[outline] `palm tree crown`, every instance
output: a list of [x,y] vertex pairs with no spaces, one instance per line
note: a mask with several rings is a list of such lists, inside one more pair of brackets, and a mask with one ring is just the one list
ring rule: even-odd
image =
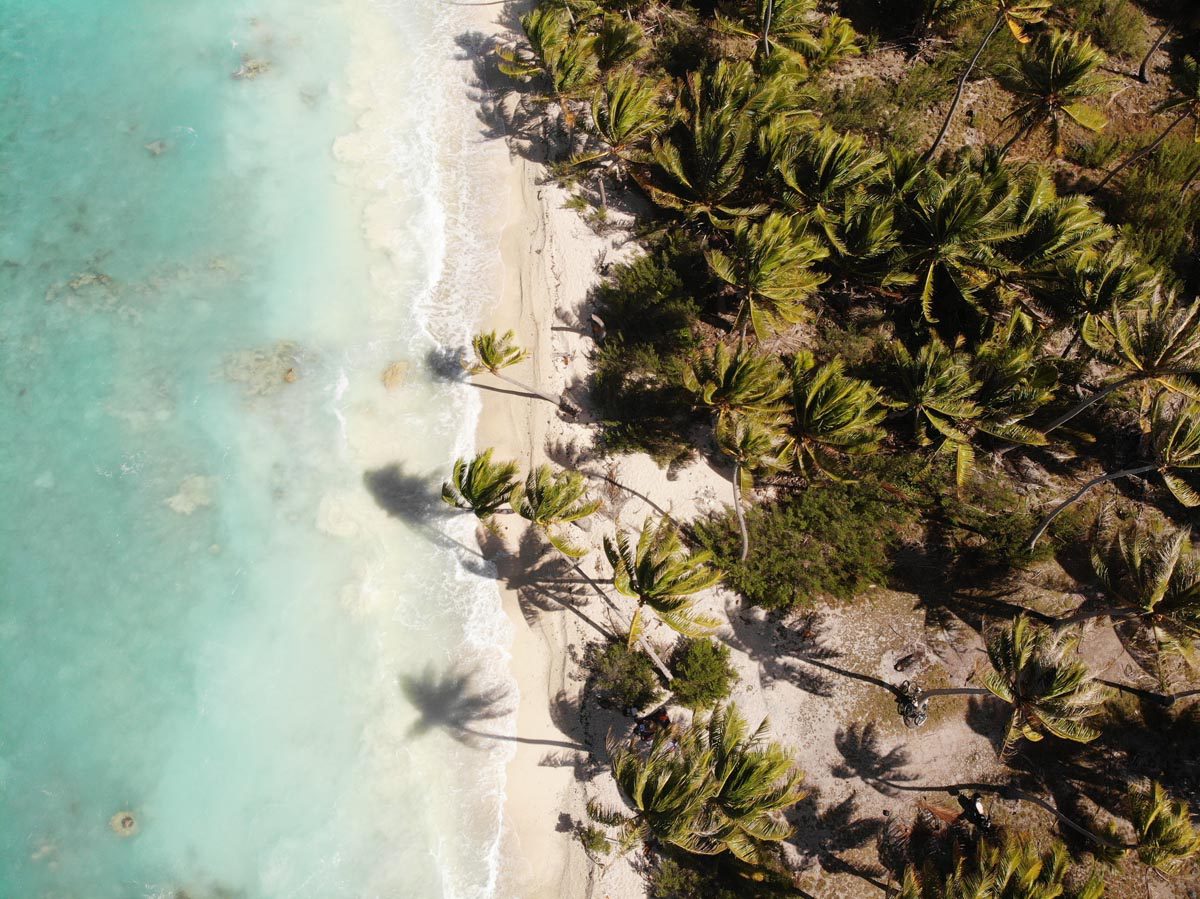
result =
[[1187,803],[1173,799],[1158,782],[1153,782],[1148,788],[1136,791],[1131,796],[1132,821],[1137,837],[1137,853],[1140,861],[1153,869],[1166,873],[1174,873],[1188,861],[1200,854],[1200,838],[1192,822]]
[[764,846],[785,839],[793,830],[780,814],[805,796],[801,786],[803,775],[792,753],[779,744],[768,740],[766,719],[752,734],[745,720],[732,705],[715,709],[707,723],[707,744],[712,753],[715,790],[708,803],[706,824],[713,837],[742,861],[757,864],[765,862]]
[[653,838],[693,853],[714,855],[728,851],[743,861],[758,865],[764,860],[766,847],[788,837],[792,831],[780,814],[804,797],[799,787],[802,777],[792,754],[779,744],[768,741],[765,721],[752,733],[736,707],[717,708],[709,719],[659,736],[648,754],[641,754],[627,745],[611,746],[613,775],[634,815],[629,816],[591,804],[588,812],[597,821],[621,828],[621,845],[626,848],[639,839]]
[[885,435],[880,425],[886,413],[880,406],[878,391],[867,382],[846,374],[843,360],[838,356],[819,367],[811,353],[799,352],[793,363],[792,392],[794,413],[792,424],[797,464],[802,471],[811,468],[829,473],[833,457],[840,453],[854,455],[874,452]]
[[1108,85],[1095,76],[1095,71],[1105,60],[1105,55],[1085,37],[1076,34],[1053,31],[1044,34],[1023,51],[1017,66],[1001,76],[1001,84],[1015,95],[1016,105],[1008,117],[1017,123],[1017,129],[1008,147],[1042,125],[1048,126],[1055,155],[1062,153],[1062,128],[1064,117],[1089,130],[1098,131],[1105,127],[1107,120],[1103,113],[1084,101],[1107,91]]
[[716,344],[711,351],[700,353],[683,371],[683,385],[703,405],[713,410],[719,423],[735,412],[770,417],[782,411],[788,387],[785,371],[777,358],[772,355],[757,353],[742,345],[732,352],[725,344]]
[[497,463],[492,461],[493,449],[489,448],[471,459],[460,458],[455,461],[450,479],[443,483],[441,494],[443,501],[456,508],[471,512],[486,523],[507,502],[515,484],[517,466],[514,462]]
[[512,490],[509,501],[514,510],[522,517],[544,531],[553,546],[570,558],[577,558],[585,552],[573,545],[556,531],[556,526],[577,522],[595,513],[601,507],[601,501],[587,498],[585,477],[578,472],[565,470],[554,472],[549,465],[540,465],[530,473],[525,482],[516,484]]
[[802,220],[773,212],[759,224],[740,218],[731,229],[729,252],[713,249],[706,254],[711,268],[717,276],[735,289],[740,301],[734,327],[752,325],[756,337],[761,340],[788,324],[794,324],[804,319],[808,313],[803,302],[827,277],[813,268],[813,264],[829,254],[808,232]]
[[479,374],[486,371],[496,375],[504,369],[520,363],[528,357],[528,352],[515,344],[515,331],[509,330],[502,334],[492,331],[475,335],[472,339],[472,347],[476,358],[467,368],[469,374]]
[[987,653],[993,669],[983,674],[983,685],[1013,709],[1004,743],[1006,752],[1018,739],[1041,740],[1044,731],[1061,738],[1079,742],[1089,742],[1098,735],[1097,731],[1083,724],[1083,719],[1095,715],[1106,696],[1106,688],[1092,679],[1085,665],[1073,656],[1076,638],[1068,633],[1035,626],[1023,615],[988,640]]
[[1200,561],[1192,551],[1190,529],[1173,530],[1139,524],[1135,522],[1098,536],[1091,550],[1092,567],[1111,599],[1122,609],[1144,619],[1153,631],[1156,644],[1172,649],[1185,650],[1200,633]]
[[643,608],[648,606],[671,628],[688,636],[704,635],[720,624],[718,620],[695,611],[692,595],[712,586],[720,580],[721,572],[710,565],[712,554],[707,551],[688,553],[676,527],[669,520],[661,519],[657,524],[650,518],[646,518],[636,544],[632,544],[627,533],[622,530],[604,540],[605,553],[614,570],[614,586],[620,594],[637,599],[638,605],[630,630],[631,643],[639,636],[644,625],[642,617]]

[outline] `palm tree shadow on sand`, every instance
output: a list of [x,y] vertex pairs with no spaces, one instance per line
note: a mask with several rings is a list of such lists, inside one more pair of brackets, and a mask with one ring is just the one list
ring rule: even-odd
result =
[[455,667],[439,673],[432,665],[427,665],[420,673],[401,675],[398,680],[401,693],[417,712],[418,718],[407,731],[410,738],[421,737],[440,729],[461,744],[481,749],[490,742],[501,741],[581,751],[586,747],[574,742],[528,738],[496,732],[487,728],[514,714],[515,705],[506,687],[475,686],[479,678],[476,671]]

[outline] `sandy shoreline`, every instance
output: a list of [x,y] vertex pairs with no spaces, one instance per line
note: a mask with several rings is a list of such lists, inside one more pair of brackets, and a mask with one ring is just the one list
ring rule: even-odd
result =
[[[570,744],[572,740],[554,724],[549,711],[556,696],[568,688],[564,653],[569,639],[562,616],[543,616],[531,622],[522,613],[520,595],[510,579],[499,581],[504,609],[512,624],[512,673],[520,694],[516,723],[517,751],[508,765],[503,838],[504,878],[501,894],[531,898],[583,894],[586,889],[586,861],[571,833],[556,829],[561,814],[569,808],[574,768],[543,766],[545,756],[568,750],[551,744]],[[555,305],[554,287],[541,264],[541,255],[549,249],[551,220],[535,181],[538,167],[516,156],[510,162],[506,186],[508,217],[500,242],[505,277],[498,303],[488,312],[485,329],[516,330],[520,343],[531,352],[522,374],[541,385],[547,384],[551,365],[550,329]],[[545,436],[555,411],[548,403],[509,393],[484,390],[476,441],[477,448],[494,447],[498,457],[516,460],[524,469],[544,461]],[[520,528],[515,522],[501,522],[507,551],[515,551]]]

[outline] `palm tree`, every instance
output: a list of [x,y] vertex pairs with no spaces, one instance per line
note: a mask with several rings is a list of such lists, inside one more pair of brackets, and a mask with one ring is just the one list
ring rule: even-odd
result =
[[502,48],[497,51],[501,59],[499,67],[503,73],[522,81],[537,77],[543,77],[550,91],[543,99],[556,104],[567,130],[569,144],[573,139],[575,115],[572,103],[584,94],[597,77],[596,39],[582,30],[572,30],[572,14],[568,8],[551,5],[542,5],[520,18],[529,46],[528,50]]
[[1151,421],[1150,441],[1152,461],[1097,476],[1085,484],[1073,495],[1061,503],[1040,522],[1027,545],[1031,549],[1056,517],[1076,502],[1097,485],[1122,478],[1156,471],[1169,490],[1182,505],[1189,508],[1200,506],[1200,495],[1185,478],[1200,472],[1200,404],[1190,403],[1176,412],[1161,398],[1154,405]]
[[[575,546],[558,532],[559,527],[577,522],[591,516],[601,507],[602,502],[588,498],[585,477],[578,472],[562,470],[555,472],[547,465],[541,465],[530,473],[524,483],[515,484],[508,501],[515,512],[546,536],[552,547],[559,552],[600,598],[615,612],[620,613],[612,598],[580,565],[578,560],[586,553],[585,549]],[[668,683],[673,679],[668,667],[643,635],[636,641]]]
[[718,421],[715,436],[719,450],[734,461],[732,480],[734,507],[742,542],[740,560],[744,562],[749,554],[750,542],[743,504],[743,493],[753,487],[753,474],[760,471],[780,470],[786,467],[786,459],[791,449],[789,440],[776,421],[743,415],[734,415]]
[[450,479],[443,483],[441,494],[443,501],[456,508],[471,512],[485,524],[489,524],[494,516],[508,500],[516,482],[517,466],[514,462],[496,463],[492,461],[493,449],[489,448],[470,459],[460,458],[455,461]]
[[1044,731],[1058,737],[1078,742],[1091,742],[1099,733],[1080,722],[1097,713],[1107,694],[1107,687],[1092,678],[1084,664],[1073,657],[1077,638],[1063,631],[1033,625],[1025,615],[1021,615],[1005,628],[993,634],[987,641],[987,653],[993,669],[982,674],[983,688],[965,687],[924,690],[907,682],[903,684],[897,706],[907,725],[915,727],[925,723],[928,698],[946,695],[993,695],[1012,707],[1001,754],[1006,755],[1020,738],[1041,741]]
[[1099,334],[1099,318],[1115,307],[1132,307],[1148,302],[1152,295],[1156,278],[1155,271],[1135,258],[1124,247],[1117,245],[1103,252],[1087,251],[1060,268],[1057,278],[1051,280],[1042,297],[1070,317],[1075,333],[1062,355],[1067,357],[1083,333]]
[[709,265],[717,276],[735,289],[740,301],[734,324],[744,336],[748,327],[752,325],[756,337],[761,341],[784,325],[801,321],[808,314],[803,302],[828,276],[813,269],[813,264],[829,254],[807,232],[802,220],[779,213],[771,213],[759,224],[741,218],[733,224],[728,253],[714,249],[706,253]]
[[633,814],[628,816],[594,802],[588,804],[588,815],[598,822],[620,829],[619,845],[624,852],[639,841],[652,839],[693,852],[711,853],[719,850],[702,833],[700,821],[707,803],[718,787],[712,776],[712,751],[701,742],[698,731],[690,728],[669,740],[660,734],[648,754],[643,755],[626,744],[610,746],[611,766],[614,778]]
[[504,373],[503,370],[518,364],[528,358],[528,352],[514,343],[515,333],[510,330],[501,335],[494,331],[477,334],[471,339],[475,359],[465,366],[468,374],[477,375],[486,372],[526,392],[558,407],[571,416],[578,414],[578,410],[567,401],[565,397],[557,399]]
[[571,560],[579,559],[586,551],[575,546],[556,530],[560,526],[574,523],[591,516],[602,506],[601,501],[588,498],[585,477],[578,472],[564,470],[556,472],[548,465],[540,465],[529,474],[524,483],[515,484],[508,499],[514,511],[544,533],[553,547]]
[[794,136],[791,129],[775,122],[764,132],[762,140],[769,158],[778,171],[786,190],[783,200],[791,208],[807,213],[823,230],[827,239],[834,248],[845,251],[839,242],[836,227],[841,213],[848,199],[883,175],[883,157],[866,149],[862,136],[837,133],[828,127],[802,133],[799,137]]
[[637,600],[637,608],[630,626],[629,644],[636,642],[644,629],[644,609],[649,606],[667,626],[686,636],[703,636],[720,624],[719,620],[695,611],[693,595],[716,584],[722,573],[709,565],[713,555],[707,551],[688,553],[678,531],[668,519],[662,519],[656,524],[648,517],[644,522],[636,545],[631,544],[629,534],[619,529],[614,537],[604,539],[605,553],[614,570],[614,585],[618,592]]
[[1043,433],[1050,432],[1114,391],[1135,383],[1142,384],[1141,414],[1145,431],[1146,416],[1152,393],[1164,389],[1191,399],[1200,399],[1200,300],[1184,308],[1178,305],[1174,296],[1160,291],[1147,302],[1113,307],[1108,317],[1093,317],[1081,333],[1085,342],[1119,370],[1120,375],[1044,427]]
[[592,130],[603,146],[599,149],[578,154],[571,160],[574,165],[596,164],[614,170],[620,177],[628,173],[628,163],[645,161],[649,155],[642,148],[666,127],[667,115],[661,104],[661,88],[657,83],[641,77],[631,70],[625,70],[609,78],[597,88],[592,100],[591,113]]
[[1058,384],[1058,370],[1056,365],[1044,356],[1042,348],[1036,338],[1019,336],[1014,318],[1009,326],[999,330],[977,350],[970,363],[972,377],[980,386],[974,399],[985,412],[985,432],[994,423],[1005,429],[1007,433],[1020,433],[1026,443],[1040,444],[1045,442],[1044,437],[1037,431],[1024,425],[1024,421],[1053,400]]
[[784,369],[775,356],[757,353],[741,344],[733,352],[725,344],[715,344],[711,351],[698,354],[683,370],[683,387],[694,395],[700,404],[712,410],[718,426],[734,413],[772,418],[783,410],[788,383]]
[[[1002,369],[1000,355],[985,356],[982,371],[990,377],[990,399],[1001,405],[987,409],[977,401],[981,387],[964,358],[954,353],[934,336],[914,357],[902,344],[896,344],[893,350],[894,363],[892,385],[884,404],[901,414],[912,414],[915,439],[921,445],[931,445],[937,440],[930,432],[941,438],[937,451],[953,452],[956,460],[956,479],[960,486],[965,484],[974,464],[973,438],[979,432],[1012,443],[1039,445],[1046,441],[1040,432],[1019,423],[1036,400],[1042,376],[1027,368],[1015,374],[1012,369]],[[1010,359],[1004,361],[1010,366],[1016,363]]]
[[956,459],[957,479],[960,485],[965,484],[974,463],[974,453],[969,432],[970,422],[980,417],[982,410],[974,399],[979,389],[965,362],[934,337],[913,357],[902,344],[897,343],[893,348],[895,378],[883,403],[900,414],[911,414],[913,421],[913,432],[918,444],[924,446],[934,443],[935,438],[929,435],[930,429],[942,439],[937,451],[953,451]]
[[1103,189],[1108,183],[1132,164],[1147,156],[1160,146],[1175,128],[1189,118],[1200,124],[1200,62],[1194,56],[1185,56],[1172,76],[1172,93],[1154,108],[1154,114],[1177,113],[1168,124],[1149,144],[1129,156],[1107,174],[1092,190],[1097,191]]
[[820,31],[813,35],[811,40],[801,46],[800,51],[810,72],[817,73],[827,70],[846,58],[859,55],[861,51],[858,40],[858,36],[850,20],[835,14],[826,17],[822,23]]
[[792,429],[796,462],[801,471],[813,470],[830,473],[834,456],[839,454],[858,455],[870,453],[877,449],[885,433],[879,425],[886,413],[881,407],[878,391],[867,382],[846,374],[843,360],[838,356],[819,367],[811,353],[803,351],[796,353],[793,365],[792,382],[793,411]]
[[1171,530],[1135,522],[1130,525],[1104,530],[1098,526],[1090,554],[1093,568],[1112,602],[1097,610],[1069,616],[1062,624],[1070,624],[1088,618],[1106,615],[1114,619],[1138,621],[1148,629],[1158,650],[1185,651],[1200,634],[1200,559],[1192,551],[1190,529]]
[[802,776],[791,753],[776,743],[766,741],[766,721],[752,734],[736,708],[717,709],[710,718],[660,736],[645,756],[626,744],[610,746],[613,776],[633,814],[628,815],[591,803],[588,808],[591,818],[621,830],[619,845],[626,850],[637,841],[653,839],[696,854],[716,855],[728,851],[742,861],[760,865],[766,845],[789,837],[791,829],[779,814],[803,798],[799,786]]
[[884,205],[852,198],[844,201],[841,211],[836,214],[836,239],[832,241],[829,263],[843,275],[863,280],[876,280],[885,286],[891,282],[893,254],[899,242],[894,209]]
[[983,682],[987,690],[1013,708],[1004,742],[1005,753],[1018,739],[1041,740],[1044,731],[1060,738],[1078,742],[1091,742],[1099,733],[1080,722],[1096,714],[1107,695],[1107,688],[1092,679],[1085,664],[1073,657],[1077,639],[1068,633],[1034,625],[1023,615],[988,641],[987,651],[993,670],[984,673]]
[[1059,156],[1062,151],[1061,129],[1064,117],[1091,131],[1101,131],[1108,123],[1104,114],[1084,101],[1107,91],[1109,85],[1095,77],[1095,70],[1105,62],[1105,55],[1084,36],[1053,31],[1043,35],[1022,53],[1017,66],[1000,77],[1002,85],[1016,97],[1016,105],[1006,118],[1017,122],[1017,130],[1001,151],[1006,154],[1015,144],[1041,126],[1048,125],[1054,154]]
[[1011,270],[1012,266],[999,251],[999,246],[1019,235],[1024,228],[1012,222],[1015,193],[1011,186],[967,172],[947,178],[930,171],[917,189],[909,193],[900,206],[898,216],[903,252],[897,267],[911,273],[912,280],[921,285],[920,300],[925,320],[935,324],[934,301],[944,296],[977,308],[976,295],[979,289],[996,276]]
[[1024,179],[1018,191],[1014,209],[1014,219],[1022,229],[1020,234],[1000,247],[1000,252],[1012,265],[1012,269],[1003,280],[1028,289],[1035,289],[1055,284],[1061,276],[1062,269],[1095,250],[1098,245],[1112,240],[1114,231],[1105,222],[1102,214],[1082,196],[1059,196],[1048,173],[1040,170]]
[[804,797],[801,785],[804,776],[792,753],[779,744],[768,740],[766,718],[752,734],[746,721],[732,705],[714,710],[706,725],[707,745],[711,753],[716,788],[707,803],[705,822],[713,840],[747,863],[762,864],[766,862],[765,845],[785,840],[794,831],[781,815]]
[[632,62],[642,55],[645,49],[643,30],[639,24],[616,15],[604,15],[597,31],[594,46],[598,64],[601,70],[607,72],[623,64]]
[[706,218],[715,226],[724,227],[731,218],[762,212],[764,207],[738,205],[745,169],[745,160],[758,120],[778,106],[781,96],[779,84],[759,81],[748,63],[729,63],[722,61],[708,71],[688,73],[679,105],[682,118],[668,133],[652,142],[652,152],[657,168],[657,178],[638,180],[655,204],[680,211],[689,218]]
[[[1055,841],[1048,850],[1040,851],[1036,842],[1026,835],[1006,832],[995,842],[980,840],[972,854],[958,860],[949,873],[939,871],[930,864],[907,867],[903,874],[898,899],[984,899],[988,897],[1020,897],[1024,899],[1053,899],[1064,895],[1070,866],[1070,856],[1063,844]],[[1078,899],[1100,899],[1105,891],[1102,877],[1094,875],[1081,891],[1073,894]]]
[[922,157],[923,161],[930,160],[944,139],[954,118],[967,82],[984,51],[1001,26],[1007,24],[1014,37],[1023,44],[1029,40],[1024,31],[1025,26],[1041,22],[1053,5],[1052,0],[993,0],[997,15],[990,29],[985,35],[958,81],[955,93],[940,130],[932,144]]
[[1200,839],[1192,822],[1187,803],[1175,799],[1168,794],[1159,783],[1154,782],[1147,788],[1135,791],[1131,797],[1131,818],[1137,837],[1137,853],[1139,860],[1153,870],[1165,873],[1173,873],[1200,853]]
[[794,62],[799,60],[804,49],[810,48],[814,40],[814,27],[817,21],[815,0],[756,0],[752,20],[730,18],[717,14],[717,27],[720,32],[755,39],[758,51],[764,57],[770,57],[773,53],[782,54]]

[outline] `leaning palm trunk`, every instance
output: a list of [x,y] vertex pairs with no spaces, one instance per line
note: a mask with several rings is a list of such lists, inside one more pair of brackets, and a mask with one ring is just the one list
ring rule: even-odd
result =
[[1130,375],[1113,382],[1097,390],[1066,412],[1041,429],[1041,434],[1047,434],[1073,418],[1084,411],[1092,405],[1115,391],[1140,379],[1142,375]]
[[930,148],[923,154],[922,161],[929,161],[943,141],[951,124],[961,100],[967,82],[984,51],[1005,20],[1005,15],[1002,10],[997,16],[992,27],[979,45],[968,65],[958,80],[956,90],[949,109],[939,132]]
[[1048,515],[1044,518],[1032,535],[1027,545],[1027,549],[1032,549],[1049,526],[1058,516],[1081,498],[1094,487],[1103,483],[1156,470],[1159,466],[1155,464],[1148,464],[1104,474],[1097,477],[1088,482],[1069,498],[1061,503]]
[[749,535],[743,505],[742,494],[740,484],[742,472],[740,464],[735,463],[732,481],[734,500],[734,507],[741,537],[742,545],[740,556],[740,561],[745,562],[748,556],[750,546]]
[[1156,39],[1146,54],[1141,63],[1136,77],[1141,83],[1146,84],[1149,82],[1148,73],[1150,62],[1153,56],[1168,37],[1174,28],[1173,23],[1168,23],[1161,31]]
[[1144,158],[1157,149],[1176,127],[1188,118],[1191,114],[1190,110],[1186,109],[1177,116],[1150,144],[1128,157],[1106,175],[1089,193],[1094,193],[1102,189],[1118,175],[1134,163]]
[[[592,588],[597,594],[619,618],[623,618],[620,608],[595,580],[583,570],[577,561],[557,547],[553,547]],[[673,680],[673,676],[669,669],[650,643],[644,634],[639,634],[636,639],[636,643],[648,656],[668,684]],[[632,630],[633,622],[626,622],[626,626]]]
[[878,782],[896,790],[915,792],[946,792],[954,794],[971,790],[979,792],[989,792],[1002,798],[1031,803],[1048,812],[1065,825],[1096,843],[1115,850],[1124,850],[1136,847],[1126,844],[1116,843],[1092,832],[1070,819],[1050,803],[1040,797],[1011,786],[982,783],[965,783],[935,786],[913,785],[906,785],[878,778]]
[[498,371],[491,371],[494,376],[542,400],[555,405],[571,416],[578,414],[578,410],[563,397],[555,398],[543,392],[532,386],[513,378],[508,375]]

